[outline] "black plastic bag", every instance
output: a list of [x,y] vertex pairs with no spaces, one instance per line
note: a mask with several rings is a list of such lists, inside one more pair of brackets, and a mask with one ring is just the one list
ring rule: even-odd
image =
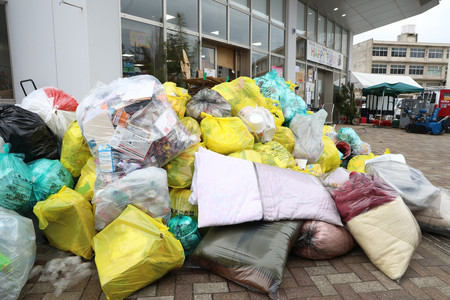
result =
[[0,104],[0,135],[6,143],[11,143],[10,153],[21,153],[25,154],[24,162],[29,162],[40,158],[59,159],[58,145],[56,137],[50,130],[42,119],[37,114],[22,108],[18,106],[6,104]]

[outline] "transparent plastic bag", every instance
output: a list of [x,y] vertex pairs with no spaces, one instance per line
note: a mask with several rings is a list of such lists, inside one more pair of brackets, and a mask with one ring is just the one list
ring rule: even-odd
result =
[[236,117],[218,118],[202,113],[205,116],[200,125],[202,132],[202,140],[204,141],[207,148],[215,152],[227,155],[228,154],[246,149],[252,149],[254,144],[254,138],[246,126],[240,118]]
[[291,153],[293,152],[295,144],[295,138],[293,133],[292,130],[287,127],[281,126],[277,126],[276,129],[275,135],[274,135],[272,140],[278,142],[282,145]]
[[262,161],[261,154],[254,150],[242,150],[244,151],[235,152],[228,155],[230,157],[238,158],[250,161],[257,163],[263,163]]
[[231,105],[217,91],[209,89],[202,89],[195,94],[186,104],[186,115],[195,119],[200,122],[203,117],[201,115],[202,112],[206,113],[214,117],[231,117]]
[[315,163],[320,157],[323,151],[324,147],[322,140],[322,130],[328,113],[322,109],[316,113],[311,115],[297,115],[290,121],[290,128],[294,134],[295,138],[295,144],[293,154],[294,158],[307,159],[308,163],[311,164]]
[[81,170],[91,156],[89,147],[84,139],[77,121],[73,121],[70,125],[65,134],[62,142],[61,155],[60,161],[66,168],[74,178],[80,177]]
[[295,115],[306,115],[306,103],[300,96],[296,95],[294,91],[290,90],[288,85],[285,82],[284,78],[278,75],[277,70],[271,70],[263,76],[255,78],[255,82],[260,88],[261,93],[266,97],[275,100],[279,101],[283,110],[283,114],[285,118],[286,123],[290,121]]
[[371,153],[371,149],[370,144],[369,144],[366,142],[360,142],[362,143],[354,147],[352,147],[352,153],[355,155],[367,155]]
[[282,168],[291,168],[295,166],[295,160],[292,155],[292,154],[287,151],[280,143],[273,141],[264,144],[258,143],[254,145],[254,150],[258,152],[261,156],[262,163]]
[[97,176],[96,173],[96,166],[94,162],[94,158],[92,156],[81,170],[81,175],[79,178],[75,187],[75,191],[79,192],[86,200],[91,201],[94,195],[94,188]]
[[32,210],[39,220],[39,228],[43,230],[51,246],[61,250],[68,251],[87,259],[92,258],[94,254],[91,245],[91,240],[96,234],[94,227],[94,217],[91,203],[85,199],[82,195],[67,187],[63,187],[59,192],[51,196],[44,201],[38,202]]
[[240,110],[237,117],[240,117],[255,137],[256,141],[264,143],[271,141],[276,131],[276,127],[274,121],[273,115],[266,109],[262,107],[258,107],[254,108],[250,106],[247,106]]
[[23,161],[23,155],[17,154],[9,153],[10,148],[10,144],[5,144],[3,147],[4,153],[0,153],[0,206],[19,212],[26,212],[31,211],[35,203],[32,197],[32,186],[33,188],[32,176],[28,166]]
[[18,299],[22,289],[27,281],[30,272],[34,264],[36,253],[36,238],[32,220],[21,216],[13,211],[0,207],[0,299],[7,300],[14,300]]
[[263,107],[269,110],[273,115],[276,126],[281,126],[285,120],[281,106],[279,102],[263,96],[260,91],[254,80],[248,77],[242,76],[230,82],[226,82],[219,84],[212,88],[212,90],[216,91],[222,95],[231,105],[231,115],[236,116],[241,109],[247,106],[258,107]]
[[43,159],[39,159],[29,164],[31,174],[33,181],[33,189],[32,198],[34,202],[42,201],[46,199],[51,195],[57,193],[65,186],[69,188],[73,188],[74,184],[73,178],[66,168],[62,165],[60,161],[56,160]]
[[170,219],[170,201],[167,182],[167,174],[164,169],[150,166],[146,168],[133,171],[125,176],[101,189],[96,192],[92,202],[95,207],[95,230],[102,230],[122,213],[128,204],[132,204],[154,218],[161,217],[165,219],[167,224]]
[[158,280],[171,270],[182,267],[185,257],[182,245],[173,235],[160,219],[154,219],[132,205],[128,205],[122,214],[107,227],[96,235],[92,240],[92,244],[95,251],[95,260],[102,289],[105,293],[107,298],[114,300],[123,299],[140,289]]
[[76,118],[76,111],[78,103],[72,96],[59,89],[52,87],[46,87],[33,91],[23,99],[20,105],[23,108],[38,114],[54,134],[58,137],[59,141],[63,139],[65,133],[71,122],[73,122]]
[[[94,157],[98,157],[102,173],[126,172],[118,163],[122,161],[122,165],[132,163],[138,164],[142,167],[149,166],[156,166],[161,167],[184,150],[199,141],[198,137],[190,134],[188,130],[184,127],[169,103],[163,85],[154,77],[147,74],[126,78],[120,78],[107,85],[103,85],[96,88],[79,104],[77,111],[77,117],[78,123]],[[111,147],[110,152],[99,155],[99,149],[107,149]]]
[[179,154],[176,158],[172,159],[169,163],[164,166],[164,168],[167,172],[167,179],[169,187],[178,188],[186,188],[191,186],[194,169],[194,163],[195,159],[194,157],[194,153],[197,152],[199,146],[204,147],[204,143],[198,143],[188,148]]
[[179,87],[176,86],[176,83],[172,82],[165,82],[163,85],[169,101],[172,107],[177,114],[180,119],[184,117],[186,109],[186,104],[191,98],[191,97],[186,89]]

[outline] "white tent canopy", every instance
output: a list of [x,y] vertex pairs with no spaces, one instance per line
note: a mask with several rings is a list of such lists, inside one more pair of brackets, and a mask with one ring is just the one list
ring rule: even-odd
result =
[[394,75],[378,74],[374,74],[355,72],[351,71],[351,82],[355,84],[355,89],[361,89],[372,86],[384,83],[388,83],[392,84],[401,82],[409,85],[421,88],[421,86],[413,79],[409,76],[403,75]]

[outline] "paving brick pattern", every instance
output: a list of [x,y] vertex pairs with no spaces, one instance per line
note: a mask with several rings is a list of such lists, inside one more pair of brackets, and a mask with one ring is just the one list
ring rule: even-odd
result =
[[[375,267],[360,248],[356,248],[344,256],[324,261],[314,261],[292,256],[289,257],[280,289],[280,299],[450,299],[450,238],[424,233],[422,240],[405,274],[400,282],[392,281]],[[450,188],[450,133],[438,136],[415,134],[408,134],[404,130],[391,128],[378,128],[370,125],[350,126],[354,128],[362,140],[369,143],[374,154],[382,154],[388,147],[392,153],[403,153],[408,164],[421,170],[433,185]],[[184,268],[179,270],[175,270],[158,281],[138,291],[126,299],[152,300],[191,299],[197,300],[248,299],[252,300],[269,299],[266,295],[251,291],[221,277],[201,269]],[[38,281],[38,276],[29,280],[23,289],[20,299],[37,300],[63,299],[68,300],[86,299],[90,300],[107,299],[101,289],[98,275],[94,274],[57,297],[53,293],[53,286],[49,283]],[[64,255],[44,244],[38,244],[37,264],[43,264],[51,258]]]

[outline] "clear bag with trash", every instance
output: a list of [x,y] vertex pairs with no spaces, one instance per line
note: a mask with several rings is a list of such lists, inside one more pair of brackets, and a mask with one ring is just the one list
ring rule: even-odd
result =
[[254,108],[249,106],[243,108],[239,111],[238,116],[246,125],[250,131],[254,136],[257,142],[261,142],[263,143],[270,142],[275,134],[276,128],[273,115],[267,109],[262,107],[258,107]]
[[195,119],[200,122],[203,117],[201,115],[202,112],[206,113],[215,117],[231,117],[231,106],[223,96],[216,91],[209,89],[202,89],[193,97],[187,102],[186,107],[186,115]]

